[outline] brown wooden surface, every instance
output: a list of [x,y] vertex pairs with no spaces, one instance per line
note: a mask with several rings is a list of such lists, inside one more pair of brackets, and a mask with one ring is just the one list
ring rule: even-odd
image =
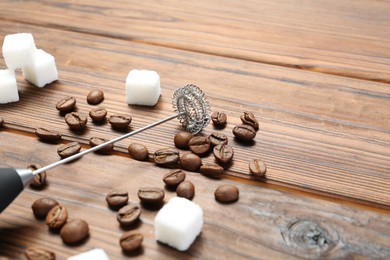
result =
[[[281,258],[298,259],[303,257],[314,258],[323,257],[338,258],[361,257],[373,258],[390,256],[388,245],[390,219],[387,214],[377,213],[316,199],[309,198],[251,185],[234,182],[240,190],[240,200],[233,204],[223,205],[216,202],[213,197],[214,190],[221,184],[233,184],[227,180],[211,180],[197,173],[187,173],[187,179],[193,182],[196,187],[195,201],[204,209],[204,227],[200,236],[187,252],[181,253],[156,242],[153,235],[153,220],[157,211],[143,208],[140,222],[134,228],[146,235],[142,251],[135,255],[155,259],[193,257],[204,259],[216,259],[259,258],[270,259]],[[61,260],[76,252],[81,252],[96,247],[103,248],[113,260],[124,257],[118,244],[119,238],[124,231],[117,223],[115,213],[106,206],[105,196],[113,187],[128,190],[130,201],[138,202],[137,193],[138,188],[148,186],[165,187],[161,176],[170,170],[156,167],[153,163],[134,161],[127,156],[115,155],[104,156],[92,154],[77,161],[52,170],[48,177],[48,186],[43,191],[36,191],[29,188],[0,216],[0,251],[10,257],[19,258],[25,247],[36,245],[47,246],[57,253]],[[35,200],[48,195],[56,199],[67,208],[70,218],[82,218],[90,224],[91,236],[87,242],[74,247],[64,245],[58,234],[50,233],[43,222],[35,219],[30,208]],[[57,160],[56,148],[60,145],[52,145],[43,143],[30,136],[2,131],[0,134],[2,166],[10,165],[23,168],[33,162],[44,164]],[[306,244],[301,240],[310,235],[310,225],[318,227],[327,242],[322,247],[309,240]],[[174,192],[166,190],[165,201],[174,196]],[[102,160],[111,162],[101,164]],[[111,169],[115,164],[115,172]]]
[[202,1],[194,0],[183,2],[179,0],[159,1],[115,1],[93,0],[77,1],[65,0],[49,1],[45,0],[29,1],[4,0],[0,2],[0,18],[48,27],[53,27],[156,45],[164,46],[241,59],[326,73],[389,83],[390,33],[390,8],[387,1],[358,0],[354,1],[323,0],[315,1],[308,0],[276,1],[257,0],[253,1]]
[[[157,212],[145,209],[139,229],[146,234],[144,249],[138,256],[156,259],[190,256],[202,258],[310,258],[389,257],[390,155],[389,16],[390,3],[376,1],[308,2],[275,1],[271,3],[226,1],[215,3],[144,2],[135,4],[128,1],[89,1],[78,2],[72,1],[0,1],[0,43],[8,33],[33,32],[37,46],[55,56],[60,80],[42,89],[31,86],[18,74],[20,102],[0,106],[0,117],[5,118],[5,125],[0,131],[1,166],[25,167],[33,161],[44,165],[57,160],[56,146],[39,142],[33,134],[36,127],[42,126],[60,131],[64,140],[77,140],[85,144],[91,136],[113,138],[123,133],[111,129],[108,123],[103,125],[89,124],[84,134],[72,133],[54,107],[59,99],[67,95],[76,96],[78,111],[87,114],[92,107],[85,100],[87,93],[94,87],[104,90],[106,99],[102,104],[110,113],[130,113],[133,117],[131,129],[136,129],[172,114],[171,95],[175,89],[188,83],[195,83],[205,91],[214,111],[224,111],[228,116],[228,126],[220,131],[209,125],[202,134],[207,135],[215,131],[226,134],[235,151],[234,163],[225,171],[224,180],[211,180],[194,173],[189,176],[194,182],[198,191],[195,201],[204,208],[206,224],[201,236],[188,252],[180,253],[153,241],[153,218]],[[52,245],[61,258],[95,247],[102,247],[114,258],[123,258],[117,240],[123,231],[117,225],[114,213],[105,207],[104,195],[111,189],[125,187],[133,193],[130,199],[137,201],[135,190],[144,185],[162,186],[161,176],[167,171],[148,162],[141,163],[127,158],[127,145],[134,141],[146,143],[151,153],[160,148],[173,146],[172,138],[180,129],[178,121],[172,121],[116,144],[117,153],[104,157],[93,155],[49,172],[49,188],[39,192],[27,189],[16,202],[0,216],[0,253],[17,259],[28,245]],[[84,217],[91,225],[91,239],[81,246],[69,247],[62,244],[58,236],[47,231],[46,226],[33,218],[30,208],[32,202],[40,196],[54,196],[69,208],[73,217]],[[161,75],[162,94],[155,108],[128,106],[125,101],[124,83],[129,69],[154,69]],[[289,231],[310,225],[307,220],[321,225],[329,239],[338,238],[334,249],[306,248],[290,235]],[[234,140],[231,129],[240,122],[239,116],[244,111],[252,111],[260,121],[260,129],[253,145],[244,145]],[[242,195],[239,202],[231,205],[218,205],[211,194],[218,184],[232,182],[238,185]],[[253,158],[264,158],[268,167],[266,178],[255,179],[248,172],[248,161]],[[204,163],[215,161],[210,154],[203,158]],[[0,59],[0,66],[5,67],[4,59]],[[168,192],[166,201],[175,194]]]

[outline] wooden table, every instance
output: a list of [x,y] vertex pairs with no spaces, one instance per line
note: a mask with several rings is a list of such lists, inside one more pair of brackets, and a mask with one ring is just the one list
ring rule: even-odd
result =
[[[390,3],[386,1],[297,1],[127,1],[84,0],[30,1],[2,0],[0,4],[0,42],[8,34],[31,31],[38,47],[55,56],[60,79],[42,89],[32,86],[17,72],[20,102],[0,105],[0,116],[6,121],[0,131],[0,166],[24,168],[31,163],[45,165],[58,160],[57,147],[72,140],[78,140],[87,150],[89,138],[95,136],[111,139],[123,133],[112,130],[109,124],[97,125],[90,122],[82,134],[71,132],[54,107],[59,98],[70,95],[77,99],[77,110],[85,114],[93,107],[86,102],[86,96],[92,88],[104,90],[106,100],[100,105],[106,107],[109,113],[125,113],[134,116],[130,131],[172,114],[171,95],[175,89],[189,83],[197,84],[206,94],[213,110],[227,113],[228,123],[224,129],[217,129],[210,125],[201,133],[205,136],[215,132],[226,134],[235,152],[234,162],[226,170],[221,180],[208,179],[198,173],[188,172],[186,177],[196,185],[195,202],[204,209],[204,226],[201,234],[187,252],[179,252],[155,241],[153,220],[158,211],[144,208],[139,223],[133,228],[145,235],[142,249],[131,255],[123,254],[117,240],[126,231],[117,224],[115,212],[106,207],[105,194],[114,189],[127,189],[131,201],[138,202],[137,191],[140,187],[151,186],[163,187],[162,176],[170,170],[158,167],[152,161],[142,162],[131,159],[126,148],[132,142],[145,143],[151,153],[160,148],[173,147],[173,136],[181,129],[177,120],[169,122],[116,144],[114,153],[106,156],[91,154],[77,161],[49,171],[47,188],[39,191],[28,188],[0,216],[0,256],[19,259],[28,246],[46,247],[55,251],[59,260],[93,248],[103,248],[113,260],[131,256],[154,259],[177,258],[227,259],[251,258],[264,259],[341,258],[390,259]],[[70,218],[82,218],[90,224],[90,238],[74,247],[63,244],[58,234],[49,231],[44,222],[35,219],[30,208],[35,199],[52,196],[68,209]],[[157,71],[161,78],[162,94],[156,107],[128,106],[125,100],[125,79],[130,69],[148,69]],[[241,123],[240,116],[245,110],[254,113],[261,125],[253,144],[245,145],[234,139],[231,128]],[[240,200],[232,204],[220,204],[214,200],[214,189],[223,184],[235,184],[240,190]],[[60,131],[63,135],[62,141],[56,145],[39,142],[34,133],[38,126]],[[268,168],[266,178],[255,178],[248,172],[248,161],[255,158],[264,159]],[[165,202],[176,195],[174,191],[166,190]],[[207,154],[202,162],[214,162],[213,154]],[[5,68],[4,60],[0,59],[1,68]]]

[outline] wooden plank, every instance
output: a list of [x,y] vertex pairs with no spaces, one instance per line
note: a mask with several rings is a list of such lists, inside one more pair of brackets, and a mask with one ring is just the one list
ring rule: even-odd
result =
[[151,44],[201,52],[235,58],[290,67],[325,73],[390,83],[390,49],[390,4],[386,1],[359,0],[355,1],[312,1],[308,0],[276,1],[191,1],[184,2],[175,0],[166,1],[162,4],[158,1],[142,1],[142,3],[131,1],[118,1],[88,0],[80,2],[66,0],[56,1],[22,1],[6,0],[0,2],[0,19],[17,21],[49,27],[61,28]]
[[[175,89],[188,83],[196,83],[206,92],[213,110],[227,112],[228,124],[224,130],[217,130],[210,125],[205,129],[204,134],[209,134],[215,131],[226,134],[235,150],[234,163],[226,170],[226,174],[253,179],[248,170],[248,161],[253,158],[263,158],[268,166],[267,178],[258,180],[344,198],[385,207],[390,205],[390,182],[388,175],[390,168],[390,114],[385,112],[390,108],[390,91],[386,84],[363,81],[213,56],[82,34],[12,23],[4,22],[0,34],[5,35],[13,32],[30,31],[35,35],[37,46],[55,55],[61,80],[42,89],[31,86],[18,75],[21,100],[16,103],[1,105],[0,116],[5,119],[5,127],[22,129],[32,132],[39,126],[57,130],[64,134],[64,139],[76,139],[86,143],[91,136],[102,136],[110,139],[122,133],[111,130],[109,124],[100,125],[88,124],[87,131],[81,134],[72,133],[54,107],[58,100],[67,95],[73,95],[78,101],[78,111],[86,113],[92,108],[84,99],[92,88],[100,88],[105,92],[106,98],[102,105],[108,109],[109,113],[128,113],[133,116],[132,129],[136,129],[172,114],[171,95]],[[125,101],[124,82],[129,69],[144,68],[158,71],[162,81],[162,96],[154,108],[128,106]],[[160,148],[173,146],[172,137],[181,129],[177,121],[172,121],[117,144],[118,150],[126,152],[128,144],[135,141],[145,143],[151,152]],[[232,128],[240,122],[239,116],[244,111],[252,111],[260,121],[260,129],[254,143],[245,146],[233,138]],[[210,153],[202,161],[207,162],[215,161]]]
[[[388,243],[390,235],[390,218],[388,213],[382,213],[321,200],[230,181],[209,179],[196,173],[187,173],[187,179],[193,182],[196,188],[195,202],[204,209],[204,225],[201,235],[187,252],[179,252],[155,241],[153,221],[157,211],[142,207],[141,221],[133,227],[145,236],[142,250],[135,255],[149,259],[161,259],[194,257],[204,259],[227,258],[236,259],[240,258],[251,259],[353,258],[389,258],[390,254]],[[139,162],[122,155],[110,155],[106,156],[90,154],[75,162],[58,167],[48,172],[48,186],[43,190],[39,191],[28,188],[0,215],[0,255],[16,258],[21,258],[26,247],[33,246],[47,247],[54,251],[60,259],[94,248],[103,248],[113,260],[124,258],[118,243],[119,238],[125,230],[120,228],[116,220],[115,212],[108,208],[105,201],[105,195],[113,189],[126,189],[129,193],[130,201],[138,202],[137,192],[140,187],[148,186],[163,187],[162,176],[169,170],[157,167],[152,163]],[[90,237],[85,243],[75,246],[68,246],[63,244],[58,234],[49,231],[44,223],[34,218],[30,207],[36,199],[49,196],[54,198],[68,209],[69,217],[73,219],[80,218],[86,220],[90,227]],[[57,160],[56,148],[60,145],[46,144],[38,141],[32,136],[26,136],[5,131],[0,131],[1,157],[0,167],[9,166],[23,168],[32,163],[46,164]],[[223,205],[216,202],[213,197],[214,190],[221,184],[234,184],[240,189],[240,199],[237,203]],[[166,190],[165,203],[176,194],[172,191]]]

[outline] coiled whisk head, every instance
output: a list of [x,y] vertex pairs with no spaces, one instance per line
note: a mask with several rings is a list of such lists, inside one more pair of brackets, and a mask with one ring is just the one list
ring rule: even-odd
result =
[[202,90],[195,85],[189,84],[185,86],[176,90],[173,94],[172,101],[173,107],[175,111],[181,114],[178,118],[187,131],[196,134],[198,133],[209,124],[210,120],[210,112],[211,114],[210,106]]

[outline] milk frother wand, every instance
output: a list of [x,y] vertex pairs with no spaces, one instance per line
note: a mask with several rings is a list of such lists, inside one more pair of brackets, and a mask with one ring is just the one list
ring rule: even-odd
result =
[[174,91],[172,98],[172,103],[174,110],[177,114],[171,116],[151,124],[139,129],[123,135],[94,147],[83,151],[79,153],[63,159],[33,171],[29,169],[0,168],[0,213],[14,200],[27,185],[33,181],[34,176],[53,168],[81,157],[87,154],[98,150],[104,147],[156,126],[173,119],[178,118],[187,131],[195,134],[199,132],[205,127],[207,126],[210,120],[210,106],[204,94],[196,85],[189,84]]

